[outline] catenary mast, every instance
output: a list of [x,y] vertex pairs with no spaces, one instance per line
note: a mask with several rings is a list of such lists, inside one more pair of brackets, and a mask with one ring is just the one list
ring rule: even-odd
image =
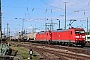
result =
[[2,18],[1,7],[1,0],[0,1],[0,42],[2,42]]

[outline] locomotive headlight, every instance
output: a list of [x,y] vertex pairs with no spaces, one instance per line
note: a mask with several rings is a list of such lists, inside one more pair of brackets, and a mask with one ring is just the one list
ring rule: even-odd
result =
[[79,36],[76,36],[76,38],[79,38]]
[[82,36],[82,38],[85,38],[85,36]]
[[76,40],[78,40],[77,38]]

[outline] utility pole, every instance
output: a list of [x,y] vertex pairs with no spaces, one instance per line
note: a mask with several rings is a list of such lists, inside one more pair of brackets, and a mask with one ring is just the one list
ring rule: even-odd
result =
[[87,18],[87,36],[88,34],[88,16]]
[[26,19],[22,18],[24,19],[20,18],[14,18],[17,19],[22,19],[22,33],[23,35],[24,24],[24,20]]
[[24,19],[25,21],[24,17],[22,20],[22,36],[23,38],[24,29],[23,31],[24,27]]
[[4,29],[4,36],[5,34],[5,27]]
[[25,31],[25,34],[27,34],[27,28]]
[[68,2],[64,2],[65,4],[65,30],[66,28],[66,3]]
[[[45,23],[45,31],[47,31],[47,28],[48,30],[51,30],[51,23]],[[49,26],[49,28],[47,26]],[[49,29],[50,28],[50,29]]]
[[[86,26],[87,24],[87,36],[89,34],[88,29],[88,16],[86,22],[87,22]],[[84,9],[84,16],[86,14]]]
[[10,27],[9,29],[9,38],[10,36]]
[[59,20],[59,24],[58,22],[59,26],[59,30],[60,28],[60,20],[58,19],[56,20]]
[[1,0],[0,1],[0,41],[1,39],[0,43],[2,43],[2,18],[1,7]]
[[22,19],[22,31],[23,33],[24,23],[24,19]]
[[60,28],[60,19],[59,21],[59,30]]
[[[45,23],[45,29],[47,32],[47,29],[51,31],[52,31],[52,28],[50,27],[53,27],[53,24],[58,24],[56,23]],[[48,29],[48,27],[49,27],[49,28]]]
[[8,36],[8,26],[9,24],[7,22],[7,38]]
[[51,20],[50,29],[53,30],[53,21],[51,17]]

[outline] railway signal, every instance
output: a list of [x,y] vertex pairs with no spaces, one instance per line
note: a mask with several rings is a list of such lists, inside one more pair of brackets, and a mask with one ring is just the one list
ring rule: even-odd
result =
[[31,48],[29,52],[30,56],[30,59],[32,59],[33,52]]

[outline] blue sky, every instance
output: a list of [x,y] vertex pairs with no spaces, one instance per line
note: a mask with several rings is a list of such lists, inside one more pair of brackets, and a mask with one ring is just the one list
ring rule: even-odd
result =
[[[11,34],[16,34],[17,32],[22,30],[22,19],[26,19],[24,21],[24,27],[25,31],[27,29],[28,32],[31,32],[33,27],[36,28],[38,28],[38,30],[45,30],[45,23],[49,23],[51,22],[51,18],[55,24],[56,22],[57,24],[54,25],[54,30],[58,28],[58,22],[57,19],[60,19],[61,23],[61,28],[65,29],[64,28],[65,14],[65,3],[63,2],[67,2],[66,5],[66,12],[67,28],[69,27],[68,24],[69,24],[69,20],[73,19],[78,20],[72,24],[72,26],[77,27],[81,27],[85,28],[86,31],[86,21],[85,21],[87,18],[88,16],[90,22],[90,0],[2,0],[2,30],[4,33],[4,27],[5,29],[5,33],[7,33],[7,23],[9,24],[8,27],[10,28]],[[48,21],[47,19],[48,17]],[[15,19],[16,18],[18,19]],[[83,22],[80,22],[81,21]],[[89,27],[90,29],[90,26]]]

